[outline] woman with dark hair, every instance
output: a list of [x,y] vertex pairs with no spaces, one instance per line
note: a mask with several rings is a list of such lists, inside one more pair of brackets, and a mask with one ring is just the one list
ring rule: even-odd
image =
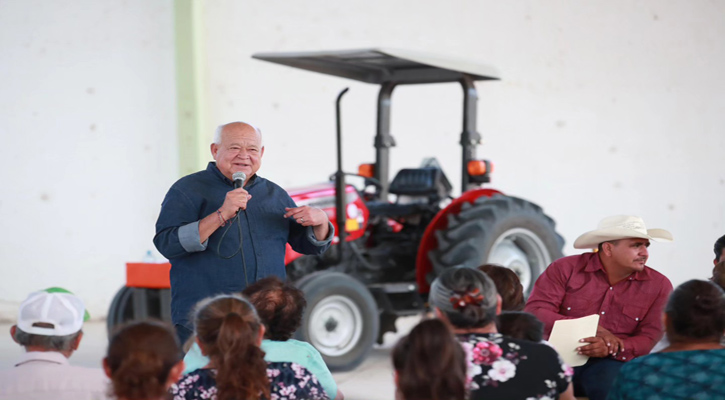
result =
[[502,334],[511,338],[526,340],[534,342],[542,342],[544,329],[544,324],[532,314],[521,311],[502,311],[497,317],[496,324],[498,331]]
[[[264,338],[260,347],[265,353],[264,359],[268,362],[292,362],[303,366],[318,379],[328,397],[338,400],[344,400],[343,396],[319,352],[308,343],[292,339],[294,332],[299,328],[306,303],[303,292],[292,284],[281,280],[277,277],[267,277],[256,282],[246,288],[243,292],[255,308],[260,319],[266,328]],[[204,367],[209,363],[210,359],[202,354],[198,345],[194,343],[189,350],[184,359],[186,366],[185,373]]]
[[523,287],[518,277],[514,271],[508,268],[495,264],[483,264],[477,268],[491,278],[495,285],[496,289],[502,300],[501,311],[519,311],[523,310],[525,303]]
[[540,342],[543,337],[543,323],[532,314],[522,312],[525,302],[522,284],[514,271],[508,268],[495,264],[485,264],[478,267],[478,269],[486,274],[492,280],[501,299],[501,314],[497,316],[496,326],[499,332],[504,335],[516,339],[522,339],[536,342]]
[[131,323],[121,327],[111,337],[106,356],[103,361],[103,367],[106,374],[111,380],[112,384],[111,395],[119,400],[146,400],[167,399],[168,390],[181,376],[184,366],[180,356],[180,348],[177,337],[172,328],[161,322],[149,321]]
[[432,284],[429,295],[429,300],[439,318],[450,323],[457,338],[467,353],[467,366],[472,400],[488,398],[515,399],[538,399],[551,398],[574,399],[571,383],[572,369],[563,363],[554,349],[544,344],[508,338],[498,333],[495,322],[497,314],[501,313],[501,299],[492,280],[485,274],[477,269],[463,268],[452,268],[443,272]]
[[665,308],[663,319],[669,346],[659,352],[637,358],[622,366],[607,398],[616,400],[625,399],[667,398],[686,399],[725,399],[725,348],[721,344],[725,327],[725,294],[720,287],[710,282],[698,280],[690,280],[677,287],[672,293]]
[[265,330],[253,306],[244,298],[233,295],[222,295],[203,301],[197,306],[194,321],[196,341],[203,355],[207,356],[210,360],[206,366],[186,374],[171,390],[175,400],[193,400],[200,399],[223,400],[296,399],[327,399],[324,391],[314,375],[298,364],[287,362],[266,362],[260,346]]
[[449,328],[441,320],[423,320],[406,336],[397,343],[393,350],[392,359],[395,372],[396,394],[396,400],[460,400],[466,398],[466,358],[462,348],[453,335]]

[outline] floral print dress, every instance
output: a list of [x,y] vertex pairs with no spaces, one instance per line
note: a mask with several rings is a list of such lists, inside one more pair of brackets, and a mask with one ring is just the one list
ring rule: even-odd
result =
[[572,379],[573,370],[562,361],[554,349],[547,345],[505,337],[497,333],[474,333],[470,334],[456,335],[466,352],[469,386],[471,393],[470,400],[500,398],[500,399],[547,400],[558,399],[560,393],[566,390]]
[[[315,376],[299,364],[286,362],[269,362],[267,370],[267,374],[271,387],[271,400],[324,400],[328,399],[322,387]],[[216,370],[212,369],[198,369],[185,375],[169,389],[173,400],[192,400],[203,399],[216,400],[217,391],[215,378]]]

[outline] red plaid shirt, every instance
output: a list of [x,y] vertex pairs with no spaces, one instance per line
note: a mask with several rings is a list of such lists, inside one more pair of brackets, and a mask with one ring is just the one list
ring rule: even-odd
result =
[[555,320],[578,318],[593,314],[600,314],[599,325],[623,340],[625,350],[613,356],[618,360],[628,361],[636,357],[648,354],[653,347],[663,336],[662,313],[668,297],[672,290],[672,285],[667,277],[648,267],[613,285],[608,282],[607,275],[596,252],[560,258],[552,263],[537,280],[524,310],[537,316],[545,325],[545,336],[547,340]]

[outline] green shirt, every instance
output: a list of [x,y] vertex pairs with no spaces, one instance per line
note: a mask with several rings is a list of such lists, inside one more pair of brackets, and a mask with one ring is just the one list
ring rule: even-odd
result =
[[[337,386],[335,381],[320,354],[313,346],[306,342],[290,339],[286,341],[275,341],[264,339],[260,347],[265,353],[264,361],[271,362],[291,362],[299,364],[315,375],[330,399],[335,399],[337,392]],[[193,343],[191,347],[184,358],[185,366],[184,375],[197,369],[205,367],[209,362],[209,358],[203,355],[197,343]]]

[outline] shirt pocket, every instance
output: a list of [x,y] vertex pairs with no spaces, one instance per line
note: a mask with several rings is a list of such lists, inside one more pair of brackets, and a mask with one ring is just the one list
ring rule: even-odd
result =
[[563,299],[560,311],[562,315],[574,317],[580,317],[596,313],[595,306],[594,302],[592,300],[574,296],[568,295]]
[[646,308],[634,305],[628,304],[622,307],[622,312],[619,318],[617,318],[617,330],[622,333],[627,334],[632,333],[637,327],[644,317],[646,312]]

